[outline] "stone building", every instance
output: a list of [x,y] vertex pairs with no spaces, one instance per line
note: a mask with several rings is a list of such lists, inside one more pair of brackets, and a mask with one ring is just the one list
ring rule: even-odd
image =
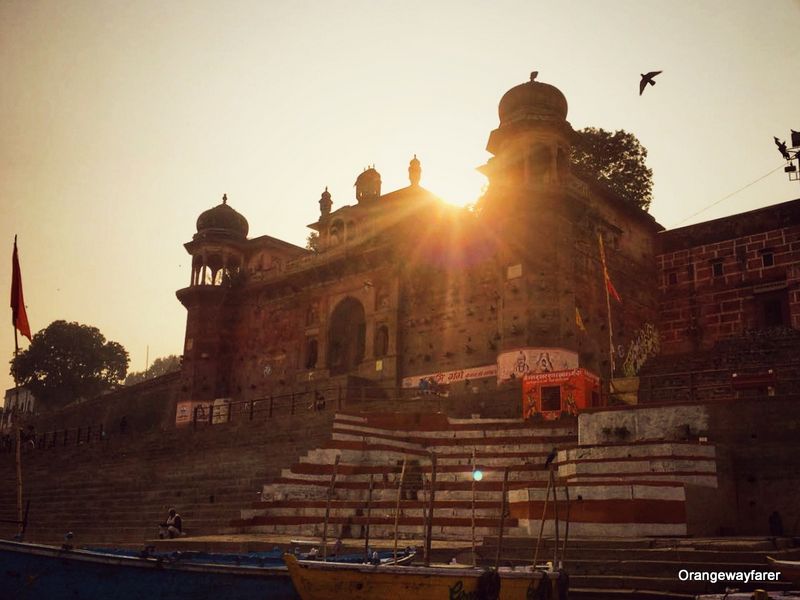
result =
[[[488,189],[473,211],[450,206],[421,185],[422,167],[416,156],[409,162],[409,186],[383,194],[380,173],[370,166],[355,179],[355,203],[336,207],[327,187],[319,199],[320,219],[308,226],[318,234],[313,251],[265,235],[248,239],[248,222],[226,202],[201,213],[195,236],[184,246],[193,258],[189,285],[176,293],[188,312],[177,422],[190,420],[193,409],[224,399],[248,401],[283,394],[360,384],[382,389],[390,396],[431,382],[448,385],[450,394],[486,393],[516,386],[526,373],[581,369],[601,378],[606,393],[612,378],[635,376],[655,355],[685,351],[746,327],[784,323],[798,328],[797,206],[757,211],[759,218],[735,217],[667,232],[649,215],[597,183],[574,175],[569,158],[573,130],[567,120],[567,101],[559,89],[532,79],[509,90],[499,101],[499,125],[488,137],[489,162],[480,169],[488,177]],[[592,397],[591,404],[603,404],[605,393]]]

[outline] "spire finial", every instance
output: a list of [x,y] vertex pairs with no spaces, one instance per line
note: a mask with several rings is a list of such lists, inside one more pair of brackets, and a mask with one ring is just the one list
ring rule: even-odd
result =
[[223,200],[223,204],[227,205],[227,195],[228,194],[224,193],[222,199]]
[[539,73],[538,71],[532,71],[530,75],[530,82],[534,82],[536,79]]
[[332,201],[330,192],[328,190],[328,186],[326,186],[324,192],[323,192],[319,201],[320,208],[321,218],[323,218],[330,214],[332,205]]
[[413,186],[419,185],[421,178],[421,164],[417,157],[415,153],[413,159],[410,161],[408,169],[410,183]]

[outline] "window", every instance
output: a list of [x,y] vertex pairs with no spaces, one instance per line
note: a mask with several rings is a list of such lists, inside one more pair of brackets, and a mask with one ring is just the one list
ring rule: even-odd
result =
[[772,251],[764,251],[762,254],[762,267],[770,267],[774,265],[774,255]]
[[712,273],[713,277],[723,277],[723,261],[714,261],[712,264]]
[[678,283],[677,272],[668,272],[668,285],[673,286],[677,284]]
[[307,341],[306,356],[306,360],[305,369],[311,369],[315,368],[317,363],[318,357],[318,341],[314,338],[312,338]]
[[695,273],[694,266],[693,264],[688,264],[687,267],[687,277],[690,282],[693,282],[695,277]]
[[377,329],[375,339],[374,354],[376,358],[380,358],[385,357],[388,353],[388,347],[389,337],[387,325],[382,325]]
[[561,390],[560,386],[541,387],[541,408],[542,412],[553,411],[561,411]]

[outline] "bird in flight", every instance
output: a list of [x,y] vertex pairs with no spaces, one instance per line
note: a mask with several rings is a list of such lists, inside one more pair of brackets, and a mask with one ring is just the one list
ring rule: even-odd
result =
[[781,141],[774,135],[774,141],[780,152],[785,160],[791,160],[791,156],[788,151],[785,141]]
[[645,74],[641,74],[641,78],[639,86],[640,96],[641,96],[648,82],[651,86],[655,85],[654,77],[663,71],[652,71]]

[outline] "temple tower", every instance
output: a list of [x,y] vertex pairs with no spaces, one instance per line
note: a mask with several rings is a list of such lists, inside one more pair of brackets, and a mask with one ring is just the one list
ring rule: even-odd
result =
[[227,204],[227,196],[223,195],[223,202],[198,216],[194,238],[184,246],[193,259],[189,286],[178,291],[176,295],[188,312],[183,359],[180,401],[195,403],[207,402],[229,395],[228,369],[225,363],[226,349],[226,332],[230,332],[227,322],[231,317],[231,311],[223,311],[229,291],[238,285],[243,274],[244,248],[249,227],[246,219]]

